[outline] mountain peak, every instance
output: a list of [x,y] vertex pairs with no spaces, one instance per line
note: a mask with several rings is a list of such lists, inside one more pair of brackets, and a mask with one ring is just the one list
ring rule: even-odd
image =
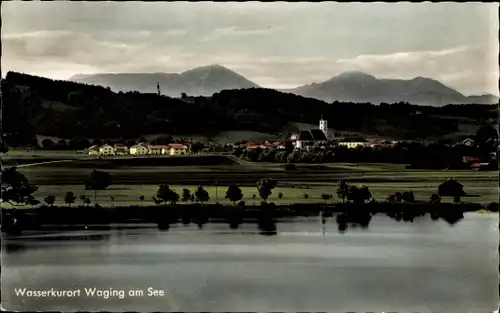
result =
[[439,82],[435,80],[427,77],[418,76],[410,80],[414,81],[418,81],[419,82],[424,81],[428,81]]
[[346,71],[336,76],[336,77],[347,78],[360,79],[367,78],[372,79],[376,79],[376,77],[374,76],[361,71]]
[[185,71],[184,73],[188,72],[199,71],[213,70],[226,71],[233,72],[233,71],[219,64],[212,64],[210,65],[201,66]]

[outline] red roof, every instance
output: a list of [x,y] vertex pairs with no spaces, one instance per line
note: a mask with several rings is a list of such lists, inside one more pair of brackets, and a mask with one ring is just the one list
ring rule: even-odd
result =
[[187,146],[183,144],[173,143],[175,144],[170,144],[166,147],[168,148],[181,149],[187,149]]
[[169,146],[167,145],[152,145],[148,147],[151,149],[158,149],[167,148],[167,150]]
[[472,166],[470,167],[476,167],[487,166],[490,164],[488,163],[474,163],[470,165]]
[[254,149],[261,148],[261,145],[248,145],[247,144],[246,149]]
[[467,162],[480,161],[481,159],[479,157],[473,156],[464,156],[463,159]]

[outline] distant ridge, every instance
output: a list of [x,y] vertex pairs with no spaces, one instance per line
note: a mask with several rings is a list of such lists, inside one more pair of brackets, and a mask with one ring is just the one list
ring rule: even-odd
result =
[[250,81],[241,75],[220,65],[215,64],[196,68],[180,73],[130,73],[104,74],[84,75],[80,74],[72,76],[69,80],[91,84],[103,85],[110,88],[115,91],[137,91],[146,93],[155,92],[158,81],[162,94],[173,97],[179,97],[181,93],[185,93],[189,95],[195,95],[208,96],[226,89],[242,89],[258,87],[258,85]]
[[[333,77],[327,81],[305,85],[290,89],[280,91],[287,92],[328,102],[340,101],[345,102],[368,102],[376,104],[385,103],[405,102],[422,105],[439,106],[450,104],[491,104],[498,103],[499,97],[490,94],[466,96],[436,80],[430,78],[418,77],[411,79],[380,79],[372,75],[358,71],[349,71]],[[147,93],[155,93],[158,81],[162,94],[173,97],[179,97],[182,92],[192,96],[209,96],[222,90],[256,88],[260,87],[243,76],[221,65],[215,64],[196,68],[180,73],[130,73],[75,75],[69,79],[73,81],[105,86],[115,91],[137,91]]]
[[368,102],[376,104],[384,103],[405,102],[424,105],[439,106],[450,104],[493,104],[498,102],[499,98],[493,95],[471,96],[468,97],[436,80],[423,77],[418,77],[406,80],[400,79],[379,79],[372,75],[357,71],[341,73],[324,82],[301,86],[296,88],[284,91],[329,102],[335,101],[354,102]]

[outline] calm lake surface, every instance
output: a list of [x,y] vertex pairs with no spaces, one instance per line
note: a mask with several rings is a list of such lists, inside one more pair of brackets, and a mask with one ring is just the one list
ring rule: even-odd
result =
[[[300,219],[293,223],[279,223],[277,236],[260,236],[254,224],[243,225],[237,230],[230,230],[226,224],[207,224],[201,231],[195,226],[176,225],[166,232],[159,231],[154,227],[138,229],[118,229],[98,231],[27,233],[20,237],[2,237],[2,305],[5,310],[70,311],[242,311],[291,311],[380,312],[384,311],[403,312],[492,312],[498,308],[499,261],[498,256],[498,215],[470,214],[454,226],[424,218],[408,224],[391,220],[383,216],[375,216],[368,230],[350,228],[345,234],[339,234],[334,219],[328,219],[324,228],[318,219]],[[16,295],[15,288],[30,290],[81,290],[80,297],[32,297]],[[95,288],[103,290],[144,290],[144,296],[111,296],[107,299],[86,295],[84,288]],[[164,290],[164,296],[148,296],[148,287]]]

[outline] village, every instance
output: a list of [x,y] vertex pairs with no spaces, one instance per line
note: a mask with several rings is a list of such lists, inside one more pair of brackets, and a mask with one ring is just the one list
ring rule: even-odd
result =
[[[328,121],[320,117],[318,128],[312,128],[291,133],[282,140],[240,141],[232,143],[216,143],[212,142],[204,143],[187,139],[173,139],[171,143],[159,145],[142,142],[129,146],[123,143],[94,145],[84,150],[86,154],[98,157],[129,156],[181,156],[211,153],[230,153],[236,150],[251,151],[280,151],[323,154],[336,149],[343,148],[354,151],[369,148],[377,150],[394,148],[399,145],[409,145],[414,144],[427,146],[433,143],[411,140],[392,140],[377,138],[368,139],[361,136],[338,137],[331,134],[328,128]],[[487,158],[465,153],[461,156],[464,163],[474,169],[480,169],[489,166],[491,162],[497,162],[497,152],[491,152]],[[448,148],[458,148],[473,149],[479,145],[473,138],[467,138],[460,141],[442,145]],[[498,145],[496,138],[491,138],[485,143]]]
[[[322,116],[319,122],[319,128],[303,130],[293,133],[286,140],[243,141],[232,143],[217,144],[213,143],[205,144],[186,139],[177,139],[175,143],[170,143],[166,145],[154,145],[141,142],[129,147],[121,143],[114,144],[94,145],[85,150],[90,155],[102,156],[125,155],[184,155],[201,152],[226,152],[238,148],[247,150],[258,149],[265,149],[288,150],[289,147],[296,151],[312,151],[318,148],[325,150],[329,148],[340,147],[345,147],[351,149],[367,147],[376,148],[386,148],[398,143],[400,141],[375,139],[371,141],[359,136],[336,138],[329,136],[328,127],[328,122]],[[192,145],[201,145],[201,149],[192,149]]]

